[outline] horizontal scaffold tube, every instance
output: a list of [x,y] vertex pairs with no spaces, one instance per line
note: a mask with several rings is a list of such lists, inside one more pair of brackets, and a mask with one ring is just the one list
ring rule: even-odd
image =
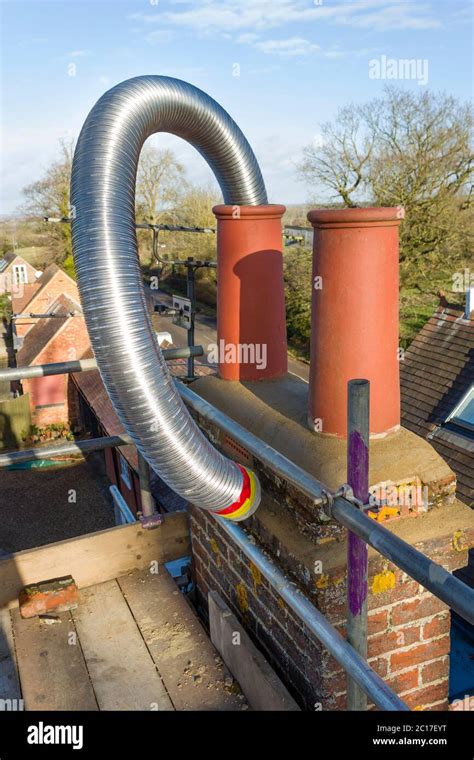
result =
[[[453,610],[470,623],[474,624],[474,590],[433,561],[365,514],[344,498],[340,497],[334,499],[331,511],[332,516],[347,528],[363,539],[371,546],[444,602]],[[177,383],[180,394],[188,406],[203,418],[213,423],[246,449],[266,466],[313,500],[315,504],[328,503],[328,490],[314,477],[206,401],[181,383]]]
[[448,604],[451,608],[472,625],[474,624],[474,590],[446,570],[440,565],[388,530],[380,524],[357,509],[344,498],[335,498],[331,512],[333,517],[352,532],[358,536],[440,599]]
[[254,473],[229,459],[216,450],[197,427],[177,392],[160,350],[148,315],[137,248],[135,221],[135,183],[140,152],[146,139],[155,132],[167,132],[183,138],[198,150],[215,174],[227,205],[255,206],[267,203],[266,191],[257,161],[244,135],[224,109],[204,92],[181,80],[158,76],[141,76],[121,83],[104,94],[91,111],[82,129],[74,155],[71,184],[71,206],[73,253],[81,301],[90,338],[103,381],[122,425],[148,463],[173,490],[197,506],[235,520],[245,519],[255,511],[260,501],[260,487]]
[[[64,374],[68,374],[91,371],[97,369],[97,361],[93,358],[20,367],[0,369],[0,381],[12,381]],[[191,356],[202,356],[204,352],[203,346],[191,346],[193,347],[174,348],[162,350],[163,357],[166,361],[170,361],[178,359],[185,359]]]
[[94,439],[79,440],[74,442],[60,443],[7,453],[0,455],[0,469],[13,465],[19,464],[31,461],[45,460],[67,455],[86,454],[90,452],[97,451],[112,447],[129,445],[133,441],[126,435],[121,436],[106,436]]

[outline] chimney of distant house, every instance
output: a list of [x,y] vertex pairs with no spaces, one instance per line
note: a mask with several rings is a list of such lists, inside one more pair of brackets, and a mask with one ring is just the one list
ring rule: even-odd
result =
[[464,316],[465,320],[470,320],[474,311],[474,285],[471,285],[466,292],[466,300]]
[[281,218],[286,209],[281,205],[241,206],[219,205],[213,209],[217,219],[217,255],[218,261],[217,306],[218,358],[220,377],[225,380],[243,381],[276,379],[287,373],[287,346],[283,270]]
[[397,208],[358,208],[310,211],[308,218],[314,228],[313,261],[311,351],[308,416],[309,427],[315,431],[345,438],[347,430],[347,383],[349,379],[364,378],[370,380],[370,432],[372,436],[382,436],[397,429],[400,424],[400,386],[399,377],[398,310],[399,286],[398,229],[405,210]]

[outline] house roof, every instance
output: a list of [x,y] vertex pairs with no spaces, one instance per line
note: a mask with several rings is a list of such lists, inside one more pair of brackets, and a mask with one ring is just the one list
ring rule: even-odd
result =
[[[12,306],[15,313],[21,313],[21,311],[35,311],[27,306],[33,305],[44,289],[56,275],[61,274],[70,280],[74,285],[76,284],[72,278],[63,270],[54,263],[48,266],[36,282],[28,300],[26,300],[27,295],[26,288],[24,296],[18,298],[13,297],[12,302]],[[21,309],[17,306],[21,302]]]
[[470,505],[474,503],[474,441],[468,437],[445,427],[446,420],[471,386],[474,376],[474,320],[465,320],[462,308],[441,305],[415,338],[407,350],[400,364],[402,410],[402,425],[429,440],[457,475],[458,498]]
[[14,251],[8,251],[0,260],[0,273],[4,273],[17,259],[24,264],[30,268],[35,269],[35,267],[22,256]]
[[28,284],[23,284],[21,289],[21,295],[17,295],[13,294],[12,299],[12,304],[14,313],[19,314],[24,312],[26,306],[32,299],[35,293],[39,290],[40,286],[38,282]]
[[17,254],[14,252],[6,252],[0,261],[0,272],[4,272],[9,265],[17,258]]
[[22,347],[18,353],[18,361],[19,365],[26,366],[33,364],[36,359],[50,342],[60,331],[70,317],[69,313],[73,311],[81,313],[81,309],[79,305],[65,294],[61,294],[51,305],[50,311],[57,314],[64,314],[64,318],[59,317],[39,319],[25,337]]

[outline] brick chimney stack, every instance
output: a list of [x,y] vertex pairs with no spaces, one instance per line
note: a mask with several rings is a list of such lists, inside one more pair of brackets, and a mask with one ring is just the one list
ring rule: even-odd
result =
[[370,380],[370,436],[384,436],[400,426],[400,402],[398,324],[399,277],[398,240],[398,227],[405,214],[401,207],[391,208],[358,208],[310,211],[308,218],[314,228],[312,304],[311,357],[309,392],[308,426],[317,432],[345,438],[347,426],[347,381],[356,377]]

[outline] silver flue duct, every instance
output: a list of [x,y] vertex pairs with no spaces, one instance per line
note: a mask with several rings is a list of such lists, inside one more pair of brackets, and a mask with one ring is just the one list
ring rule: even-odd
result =
[[126,432],[150,465],[173,490],[197,506],[236,520],[246,518],[257,508],[259,501],[259,484],[253,473],[226,458],[214,448],[198,428],[177,392],[157,342],[147,311],[137,248],[135,225],[135,185],[140,152],[146,139],[155,132],[168,132],[183,138],[198,150],[215,174],[227,205],[258,205],[267,203],[266,191],[257,161],[244,135],[224,109],[204,92],[186,82],[163,76],[140,76],[121,83],[104,94],[91,111],[82,129],[74,155],[71,185],[71,203],[73,254],[82,304],[91,342],[103,382]]

